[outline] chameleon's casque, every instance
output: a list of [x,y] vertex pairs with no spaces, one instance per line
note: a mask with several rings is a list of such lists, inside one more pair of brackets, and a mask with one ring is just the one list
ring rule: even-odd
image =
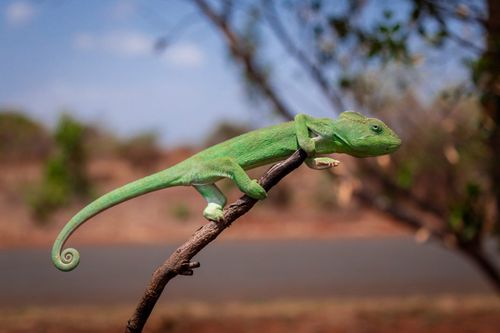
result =
[[78,251],[72,248],[62,249],[71,234],[81,225],[95,215],[122,202],[146,193],[174,186],[193,186],[208,202],[203,214],[208,220],[219,221],[223,218],[223,209],[227,199],[214,183],[223,178],[228,178],[234,181],[240,190],[252,198],[265,199],[266,191],[254,180],[249,178],[245,170],[286,159],[301,147],[308,155],[305,164],[314,169],[323,169],[339,165],[337,160],[319,155],[334,153],[344,153],[358,157],[377,156],[394,152],[401,144],[399,137],[386,125],[378,119],[366,117],[356,112],[347,111],[340,114],[339,119],[316,118],[303,114],[297,115],[293,121],[249,132],[208,148],[185,160],[167,169],[125,185],[100,197],[77,213],[64,227],[55,241],[52,251],[52,261],[57,268],[63,271],[70,271],[79,264],[80,257]]

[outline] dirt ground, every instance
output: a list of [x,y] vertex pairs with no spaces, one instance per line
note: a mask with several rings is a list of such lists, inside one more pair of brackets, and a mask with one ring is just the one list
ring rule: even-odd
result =
[[[492,296],[474,296],[460,297],[442,296],[430,298],[339,299],[324,301],[278,301],[258,303],[226,303],[220,304],[198,303],[189,303],[161,305],[155,309],[146,327],[144,332],[191,332],[195,333],[230,332],[234,333],[267,332],[273,333],[290,332],[302,333],[369,332],[432,332],[440,333],[483,332],[498,332],[500,325],[500,300]],[[78,307],[66,306],[62,308],[55,307],[8,309],[0,309],[0,332],[5,333],[43,332],[47,333],[72,332],[122,332],[125,324],[134,307],[122,305],[106,307]]]

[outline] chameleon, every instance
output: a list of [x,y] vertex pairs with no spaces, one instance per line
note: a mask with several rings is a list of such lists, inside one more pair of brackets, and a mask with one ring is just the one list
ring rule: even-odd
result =
[[55,267],[62,271],[71,271],[80,263],[80,254],[75,248],[63,248],[67,240],[78,227],[97,214],[122,202],[147,193],[175,186],[193,186],[207,202],[203,215],[209,221],[220,222],[223,218],[223,210],[227,199],[214,183],[223,178],[231,179],[241,191],[250,197],[259,200],[266,199],[267,193],[256,180],[249,177],[245,170],[247,170],[286,159],[299,149],[303,149],[308,154],[305,162],[308,167],[319,170],[337,166],[340,162],[322,154],[343,153],[357,157],[366,157],[384,155],[396,151],[401,144],[401,140],[396,133],[380,120],[368,117],[353,111],[346,111],[341,113],[337,119],[325,118],[317,118],[304,114],[297,114],[292,121],[286,122],[248,132],[210,147],[166,169],[127,184],[99,197],[81,210],[63,227],[53,245],[51,257]]

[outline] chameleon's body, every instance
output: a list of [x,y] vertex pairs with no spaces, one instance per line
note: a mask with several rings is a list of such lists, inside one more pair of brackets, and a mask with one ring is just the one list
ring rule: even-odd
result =
[[100,212],[120,203],[146,193],[174,186],[193,186],[209,202],[203,213],[208,220],[220,221],[223,217],[222,210],[227,200],[214,183],[223,178],[232,179],[241,191],[255,199],[264,199],[267,192],[254,180],[250,179],[245,170],[286,159],[301,147],[309,155],[306,164],[311,168],[322,169],[338,165],[338,161],[325,157],[316,157],[321,154],[344,153],[359,157],[383,155],[395,151],[401,142],[397,135],[380,120],[369,118],[354,112],[343,112],[337,120],[326,118],[314,118],[300,113],[293,121],[249,132],[211,147],[167,169],[128,184],[104,195],[85,207],[68,222],[55,241],[52,251],[52,259],[56,267],[63,271],[70,271],[79,264],[79,253],[74,248],[62,249],[69,236],[83,223]]

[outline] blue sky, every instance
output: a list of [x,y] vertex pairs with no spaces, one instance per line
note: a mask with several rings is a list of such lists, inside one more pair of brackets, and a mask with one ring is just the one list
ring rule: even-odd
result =
[[153,42],[185,17],[197,12],[191,5],[177,1],[152,1],[139,3],[135,1],[28,1],[14,0],[0,2],[0,106],[18,107],[50,126],[54,124],[62,109],[68,110],[82,120],[100,124],[122,135],[133,135],[145,130],[157,130],[165,144],[194,143],[203,138],[218,121],[248,122],[253,117],[233,66],[223,52],[223,44],[204,20],[198,19],[196,24],[189,26],[164,54],[153,53]]
[[[220,37],[188,1],[174,0],[105,0],[61,0],[2,0],[0,4],[0,107],[18,107],[49,126],[53,126],[62,110],[69,111],[79,119],[101,125],[123,136],[132,135],[149,130],[157,131],[164,145],[190,144],[199,143],[221,120],[262,125],[278,120],[266,118],[267,113],[248,103],[235,66],[229,60]],[[292,66],[283,50],[270,47],[275,63],[270,64],[275,72],[274,84],[293,106],[294,112],[304,112],[317,116],[331,115],[328,104],[303,74],[297,74],[297,69]],[[455,62],[450,62],[418,67],[421,88],[426,94],[467,75],[466,70]],[[186,19],[189,24],[162,54],[153,52],[154,41]],[[378,3],[393,6],[393,2],[383,1]],[[274,45],[270,39],[267,44]]]

